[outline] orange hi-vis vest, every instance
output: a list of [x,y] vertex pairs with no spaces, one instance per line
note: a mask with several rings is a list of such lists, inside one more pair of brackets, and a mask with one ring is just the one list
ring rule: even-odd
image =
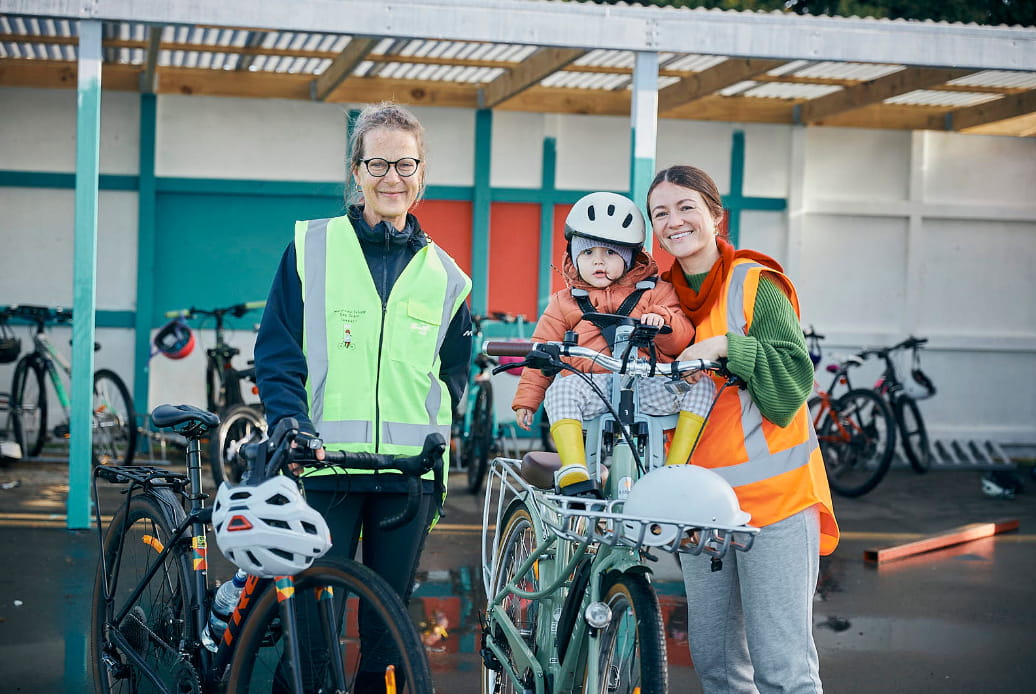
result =
[[[830,554],[838,544],[839,534],[824,464],[816,436],[804,404],[787,427],[780,427],[764,418],[746,389],[729,387],[723,390],[708,420],[690,462],[712,469],[721,475],[733,486],[743,510],[751,514],[751,524],[762,528],[818,504],[820,513],[820,555]],[[746,336],[751,325],[759,282],[764,273],[785,291],[798,315],[798,300],[792,283],[783,274],[749,259],[738,259],[733,262],[718,302],[705,321],[697,325],[696,341],[730,333]],[[724,379],[715,377],[718,387]]]

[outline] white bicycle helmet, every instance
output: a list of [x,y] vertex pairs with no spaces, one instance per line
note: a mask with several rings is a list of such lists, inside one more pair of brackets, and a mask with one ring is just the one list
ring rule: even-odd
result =
[[641,249],[645,240],[645,222],[642,214],[633,201],[624,196],[609,192],[595,192],[582,197],[570,210],[565,223],[565,239],[571,241],[573,236],[579,236],[633,249]]
[[[671,465],[653,469],[635,483],[623,507],[623,514],[637,516],[654,521],[673,521],[674,523],[651,523],[642,543],[651,546],[671,545],[676,539],[681,526],[727,529],[743,529],[750,519],[750,515],[741,510],[736,495],[730,485],[716,472],[697,465]],[[623,521],[626,536],[637,536],[641,531],[642,523]]]
[[329,529],[323,516],[305,501],[296,483],[284,476],[276,476],[257,485],[228,486],[225,482],[220,485],[213,508],[212,523],[215,529],[217,545],[232,563],[250,574],[262,577],[294,575],[307,568],[330,549],[331,541]]

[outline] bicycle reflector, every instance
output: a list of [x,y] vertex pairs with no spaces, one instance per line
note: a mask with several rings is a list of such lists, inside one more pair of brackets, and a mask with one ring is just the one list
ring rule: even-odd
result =
[[189,326],[180,317],[171,321],[161,328],[155,336],[153,343],[157,351],[174,360],[185,358],[193,351],[195,344],[195,337]]

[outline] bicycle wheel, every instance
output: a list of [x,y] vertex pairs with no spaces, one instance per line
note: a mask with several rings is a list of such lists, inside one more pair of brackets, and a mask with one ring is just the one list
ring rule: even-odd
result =
[[[505,512],[501,525],[503,529],[498,548],[496,569],[491,581],[491,589],[488,599],[492,602],[503,588],[516,577],[518,570],[537,546],[536,530],[530,513],[524,502],[515,500]],[[539,602],[508,593],[502,601],[503,612],[517,629],[531,649],[535,647],[539,613]],[[499,671],[487,668],[484,661],[482,669],[482,694],[518,694],[524,692],[524,688],[518,688],[504,670],[517,668],[516,664],[509,658]],[[539,590],[539,579],[535,570],[531,569],[516,581],[517,588],[527,591]],[[495,642],[505,650],[505,657],[509,656],[507,643],[501,631],[492,635]]]
[[100,369],[94,374],[93,403],[93,440],[92,444],[94,464],[116,464],[131,465],[134,457],[137,433],[135,414],[131,397],[125,384],[117,374],[107,369]]
[[663,623],[657,597],[643,574],[611,573],[603,580],[602,600],[611,608],[611,621],[600,633],[600,655],[597,667],[600,685],[600,694],[664,694],[667,690],[668,673],[666,663],[667,656]]
[[488,468],[489,458],[494,444],[492,387],[490,381],[480,381],[471,418],[471,429],[465,449],[467,453],[467,469],[468,491],[473,494],[478,494],[481,490],[482,484]]
[[222,376],[217,364],[213,360],[210,354],[210,358],[207,363],[206,372],[206,389],[207,409],[212,412],[217,413],[221,412],[226,406],[226,391]]
[[210,439],[210,460],[214,481],[217,486],[223,482],[233,485],[239,484],[248,468],[240,452],[241,446],[266,439],[267,424],[264,418],[255,408],[245,405],[240,405],[233,408],[226,413],[214,435]]
[[17,362],[12,383],[11,397],[12,426],[15,439],[21,448],[24,459],[38,456],[45,443],[47,431],[47,402],[45,386],[45,369],[42,363],[33,356],[27,355]]
[[[103,562],[98,565],[92,598],[89,657],[91,675],[98,691],[106,693],[163,691],[144,672],[139,663],[144,662],[158,681],[169,691],[199,691],[189,687],[200,682],[195,655],[183,649],[197,639],[190,627],[191,607],[199,601],[194,597],[190,560],[185,549],[171,552],[135,600],[132,594],[143,578],[157,563],[161,548],[170,544],[174,528],[183,520],[184,514],[172,493],[163,489],[134,496],[112,521],[103,539]],[[108,578],[116,582],[112,605],[106,606],[104,568],[108,568]]]
[[910,464],[914,471],[920,474],[924,474],[929,470],[931,463],[931,449],[925,424],[916,401],[912,397],[901,394],[895,401],[893,405],[897,424],[902,438],[903,449]]
[[[336,691],[346,692],[385,691],[386,669],[393,665],[398,694],[432,694],[430,670],[420,636],[399,596],[383,579],[368,568],[355,562],[321,561],[295,577],[295,606],[301,619],[310,614],[308,622],[315,637],[300,636],[300,650],[305,661],[301,662],[305,692]],[[261,595],[246,619],[232,660],[227,692],[265,692],[290,690],[280,689],[286,665],[281,663],[285,640],[281,622],[276,585],[271,584]],[[316,594],[331,587],[338,637],[330,644],[316,621]],[[330,658],[339,659],[345,682],[334,682],[335,667]]]
[[829,484],[833,490],[845,497],[858,497],[872,490],[886,474],[890,465],[895,443],[895,426],[893,417],[886,402],[874,392],[866,389],[854,389],[831,402],[829,411],[822,417],[817,435],[827,471]]

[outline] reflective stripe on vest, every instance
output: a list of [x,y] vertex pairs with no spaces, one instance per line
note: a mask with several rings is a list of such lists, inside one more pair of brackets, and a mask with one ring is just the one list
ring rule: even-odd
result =
[[[762,526],[770,525],[808,507],[819,504],[821,528],[821,554],[829,554],[837,544],[839,534],[832,510],[832,504],[822,456],[804,404],[787,427],[780,427],[765,419],[747,389],[728,388],[722,393],[702,434],[701,441],[692,458],[692,463],[700,464],[717,472],[734,487],[743,509],[752,515],[751,524]],[[697,341],[729,333],[746,336],[752,321],[760,275],[764,272],[772,275],[778,286],[783,286],[796,312],[798,307],[794,289],[784,276],[770,268],[752,261],[737,260],[730,269],[726,287],[717,306],[697,327]]]
[[[297,267],[304,293],[304,348],[310,373],[307,384],[311,419],[328,448],[382,453],[413,454],[420,450],[428,433],[438,432],[448,440],[452,417],[448,392],[438,376],[440,349],[450,322],[470,289],[470,281],[446,253],[431,243],[419,250],[400,275],[383,307],[351,223],[344,217],[297,223],[296,232]],[[329,278],[328,267],[335,269]]]

